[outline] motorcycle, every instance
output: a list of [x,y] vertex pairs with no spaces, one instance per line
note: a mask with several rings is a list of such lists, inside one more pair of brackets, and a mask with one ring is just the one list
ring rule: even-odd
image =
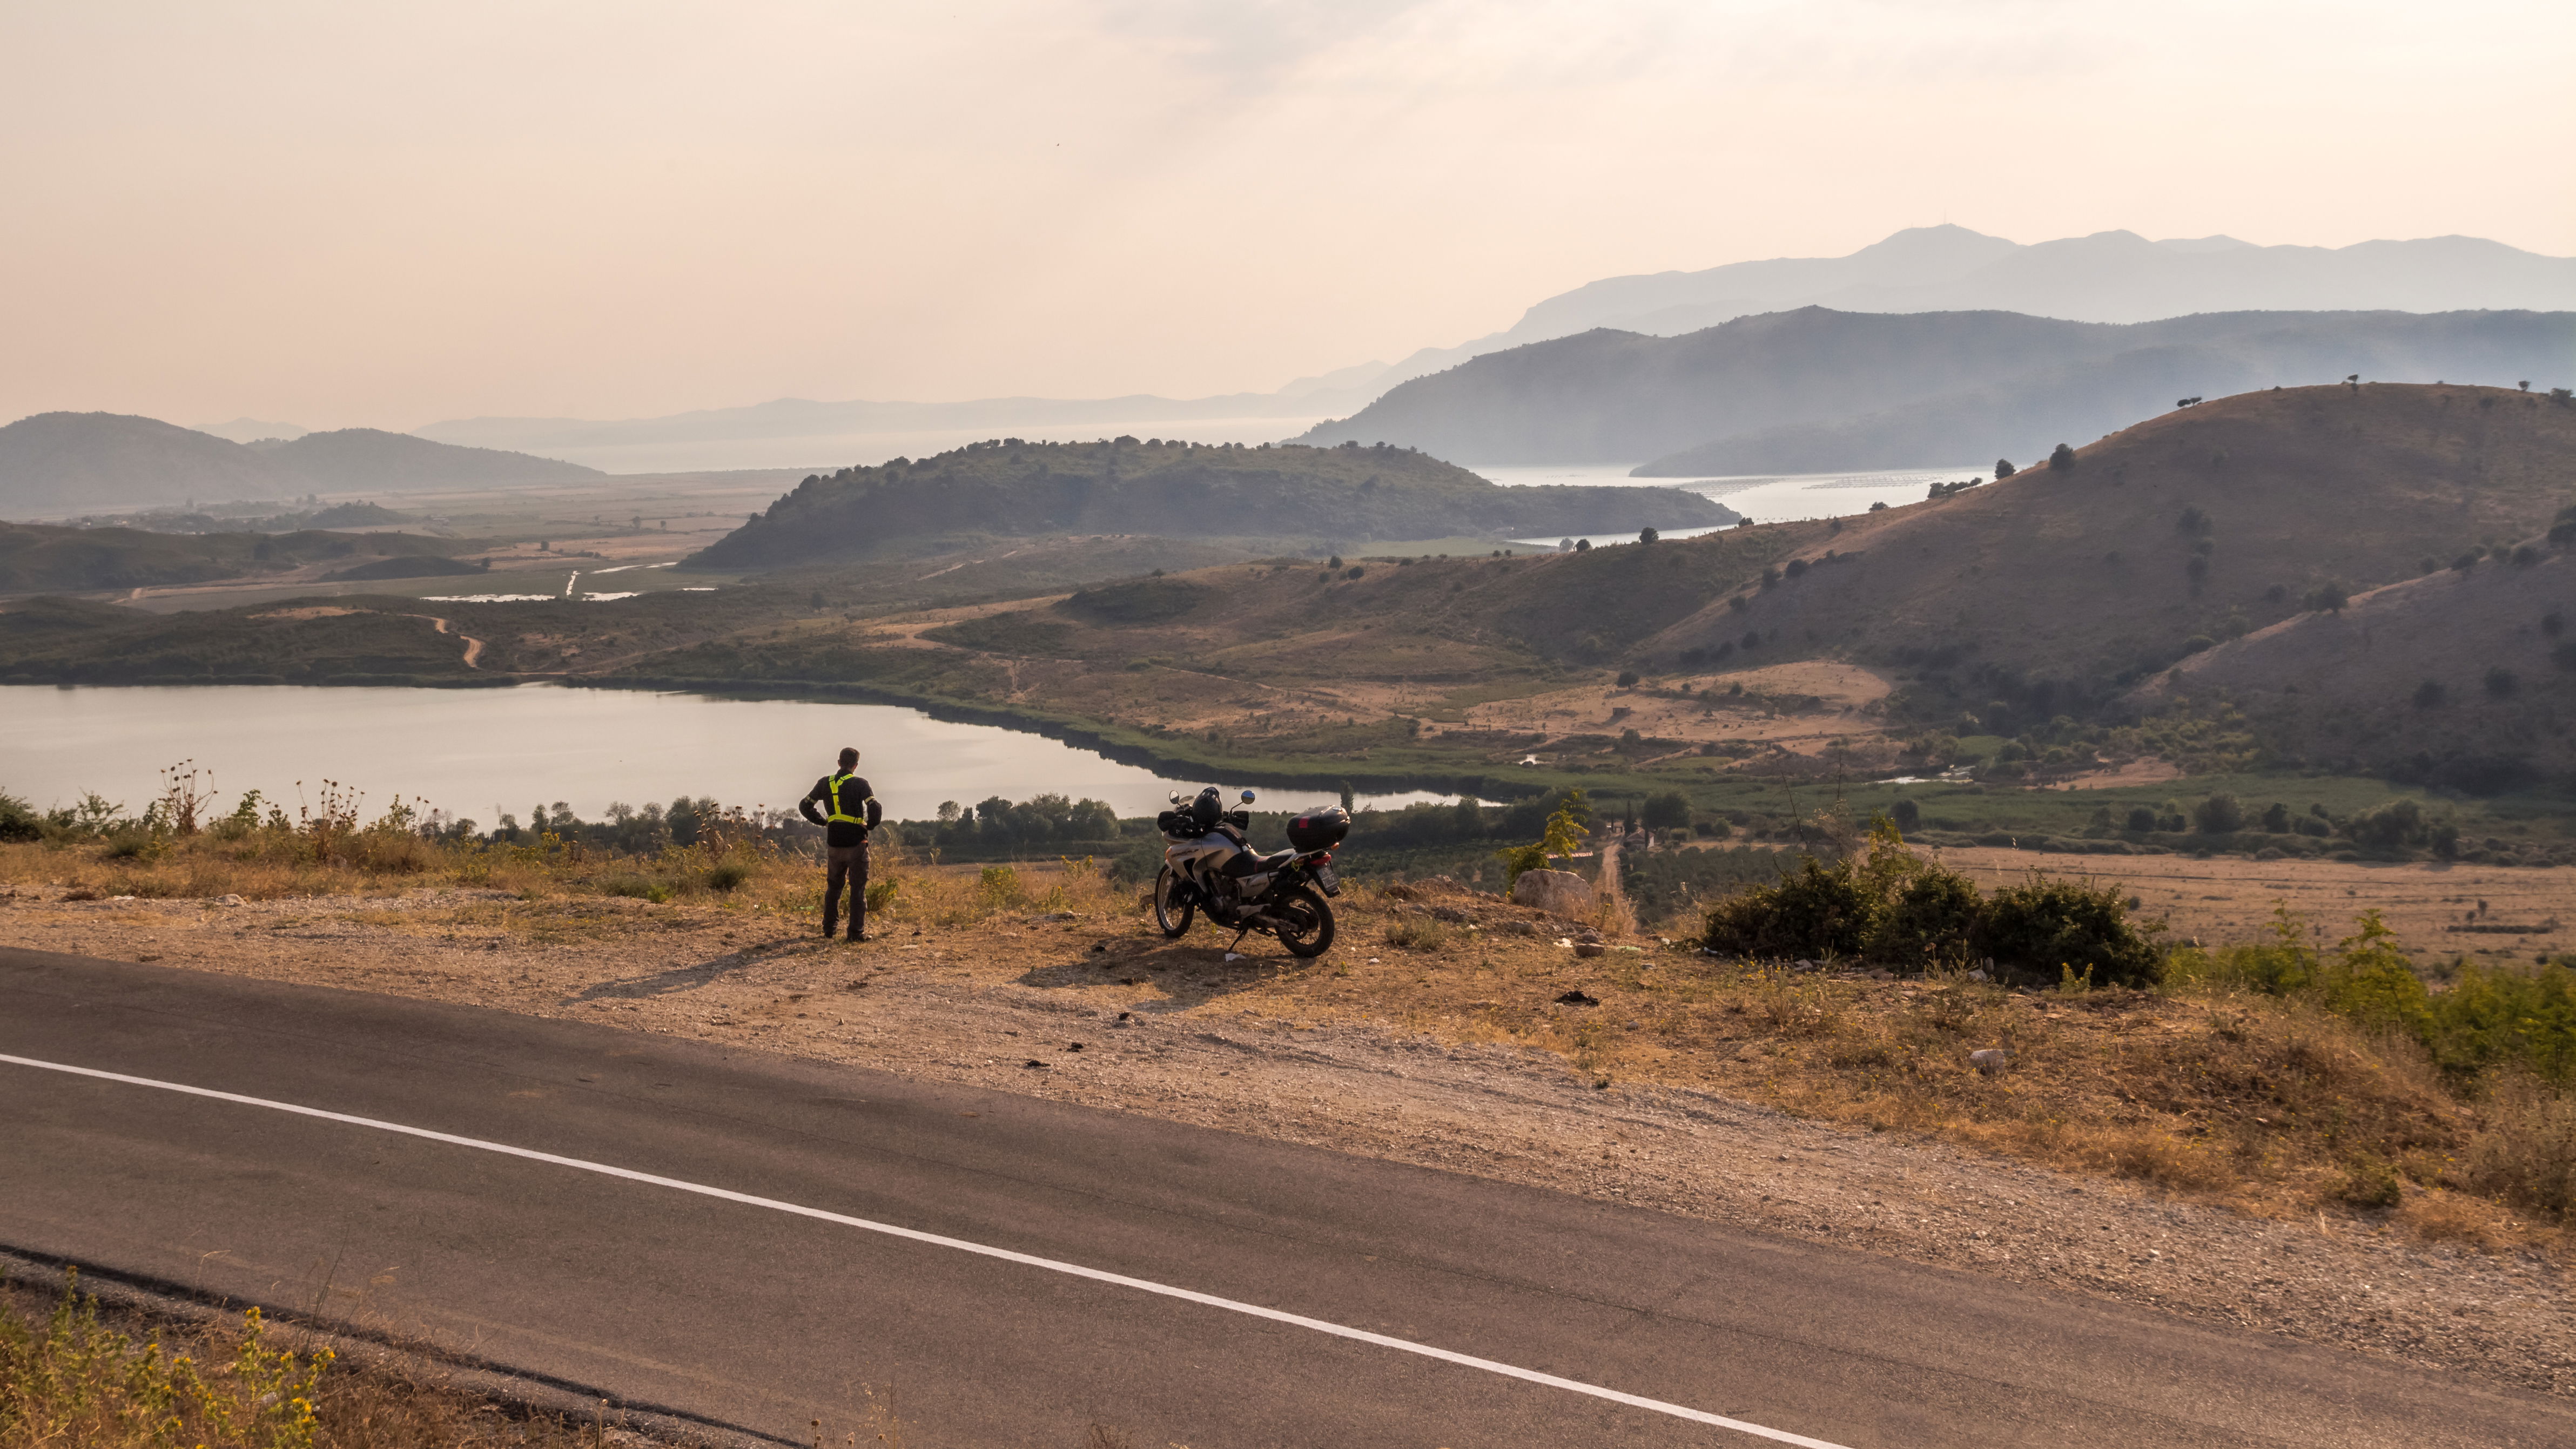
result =
[[[1266,854],[1251,850],[1245,833],[1250,827],[1249,808],[1224,811],[1217,788],[1210,786],[1185,807],[1178,792],[1156,822],[1168,845],[1152,896],[1156,924],[1168,939],[1184,935],[1201,909],[1215,925],[1236,929],[1235,945],[1255,929],[1274,935],[1294,957],[1320,957],[1333,943],[1336,925],[1328,899],[1340,893],[1331,851],[1348,836],[1349,813],[1337,806],[1298,815],[1287,824],[1290,849]],[[1247,788],[1239,795],[1242,808],[1254,802],[1255,793]]]

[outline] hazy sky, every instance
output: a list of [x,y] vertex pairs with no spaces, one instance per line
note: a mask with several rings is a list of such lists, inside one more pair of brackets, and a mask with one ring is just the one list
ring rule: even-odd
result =
[[2576,252],[2576,185],[2564,149],[2576,112],[2576,5],[2536,3],[2179,3],[1380,0],[1070,0],[903,5],[864,0],[368,3],[6,3],[0,34],[0,420],[56,408],[402,428],[477,412],[625,417],[791,396],[905,398],[1268,390],[1294,376],[1495,331],[1543,296],[1603,275],[1852,250],[1899,227],[1947,220],[2026,242],[2102,230],[2320,244],[2465,232],[2560,256]]

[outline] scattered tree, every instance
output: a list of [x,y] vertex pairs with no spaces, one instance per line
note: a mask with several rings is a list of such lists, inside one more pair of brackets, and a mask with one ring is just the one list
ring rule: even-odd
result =
[[2339,614],[2349,603],[2348,590],[2338,582],[2328,582],[2308,592],[2303,601],[2303,607],[2309,612],[2323,612]]
[[1995,465],[1994,476],[1997,481],[2014,476],[2017,470],[2013,464],[2007,459],[1999,458]]
[[1616,679],[1616,686],[1623,689],[1636,687],[1640,681],[1640,676],[1636,671],[1629,670],[1620,672]]
[[1659,540],[1659,532],[1656,528],[1650,526],[1642,528],[1638,536],[1638,542],[1642,544],[1651,544]]
[[2061,442],[2051,452],[2048,459],[2048,466],[2053,470],[2064,470],[2073,468],[2077,461],[2075,452],[2068,444]]
[[2244,827],[2243,810],[2236,796],[2221,792],[2211,794],[2193,808],[2193,821],[2200,833],[2214,835],[2234,833]]
[[2499,699],[2508,698],[2517,692],[2519,685],[2518,675],[2503,666],[2495,666],[2486,672],[2483,681],[2483,687],[2488,696]]
[[2438,708],[2446,702],[2447,691],[2439,681],[2426,678],[2414,691],[2412,698],[2416,707],[2425,709]]

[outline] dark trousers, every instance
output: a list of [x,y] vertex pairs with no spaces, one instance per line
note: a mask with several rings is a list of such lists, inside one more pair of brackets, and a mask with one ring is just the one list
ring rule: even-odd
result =
[[826,936],[833,934],[845,883],[850,891],[849,939],[860,939],[864,934],[869,867],[868,845],[863,842],[852,846],[826,847],[827,881],[823,907],[823,929]]

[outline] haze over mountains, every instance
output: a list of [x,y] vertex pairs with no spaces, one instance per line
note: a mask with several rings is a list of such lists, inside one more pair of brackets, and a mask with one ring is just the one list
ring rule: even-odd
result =
[[2172,408],[2177,399],[2336,381],[2355,372],[2372,381],[2566,384],[2576,379],[2576,312],[2215,313],[2124,325],[2049,320],[2005,312],[1863,314],[1811,307],[1749,317],[1673,339],[1602,329],[1498,353],[1402,385],[1350,419],[1311,428],[1298,442],[1384,441],[1478,463],[1549,463],[1654,460],[1635,470],[1645,476],[1702,476],[1903,466],[2042,456],[2057,442],[2081,444]]
[[[1847,312],[1888,313],[1993,309],[2064,320],[2121,323],[2220,311],[2576,309],[2576,259],[2547,257],[2467,236],[2367,242],[2347,247],[2257,246],[2222,237],[2151,242],[2124,230],[2028,245],[1945,225],[1903,230],[1845,257],[1778,259],[1596,281],[1533,304],[1512,327],[1456,346],[1423,348],[1397,363],[1369,362],[1295,380],[1278,390],[1178,400],[1146,395],[1084,400],[1002,398],[946,403],[783,400],[751,406],[616,421],[488,416],[431,423],[416,432],[439,441],[571,458],[616,472],[800,465],[901,452],[933,452],[998,431],[1068,439],[1120,432],[1184,431],[1205,442],[1274,438],[1307,420],[1351,414],[1399,384],[1495,352],[1607,327],[1654,336],[1677,336],[1751,314],[1819,305]],[[1469,463],[1508,461],[1474,449],[1451,455]],[[1602,456],[1631,463],[1651,453],[1628,451]],[[1667,445],[1677,448],[1716,437],[1709,431]],[[1903,464],[1942,461],[1917,455]]]
[[59,510],[337,490],[559,480],[610,473],[823,465],[945,450],[1004,432],[1060,441],[1156,431],[1211,442],[1389,440],[1468,464],[1618,461],[1664,476],[1954,465],[2096,437],[2190,397],[2362,375],[2412,381],[2569,383],[2576,263],[2462,236],[2339,247],[2254,246],[2223,237],[2152,242],[2125,231],[2026,245],[1948,225],[1907,229],[1845,257],[1777,259],[1595,281],[1530,306],[1512,327],[1461,345],[1300,379],[1276,391],[1177,400],[1141,395],[1096,399],[995,398],[937,403],[796,400],[618,421],[485,416],[433,423],[409,435],[358,429],[311,435],[298,426],[246,416],[195,430],[103,414],[49,414],[0,429],[0,510]]
[[0,427],[0,509],[10,513],[179,503],[191,500],[258,500],[329,490],[409,489],[568,481],[601,476],[595,469],[553,459],[444,444],[409,435],[362,428],[319,433],[253,446],[148,418],[102,413],[38,414]]

